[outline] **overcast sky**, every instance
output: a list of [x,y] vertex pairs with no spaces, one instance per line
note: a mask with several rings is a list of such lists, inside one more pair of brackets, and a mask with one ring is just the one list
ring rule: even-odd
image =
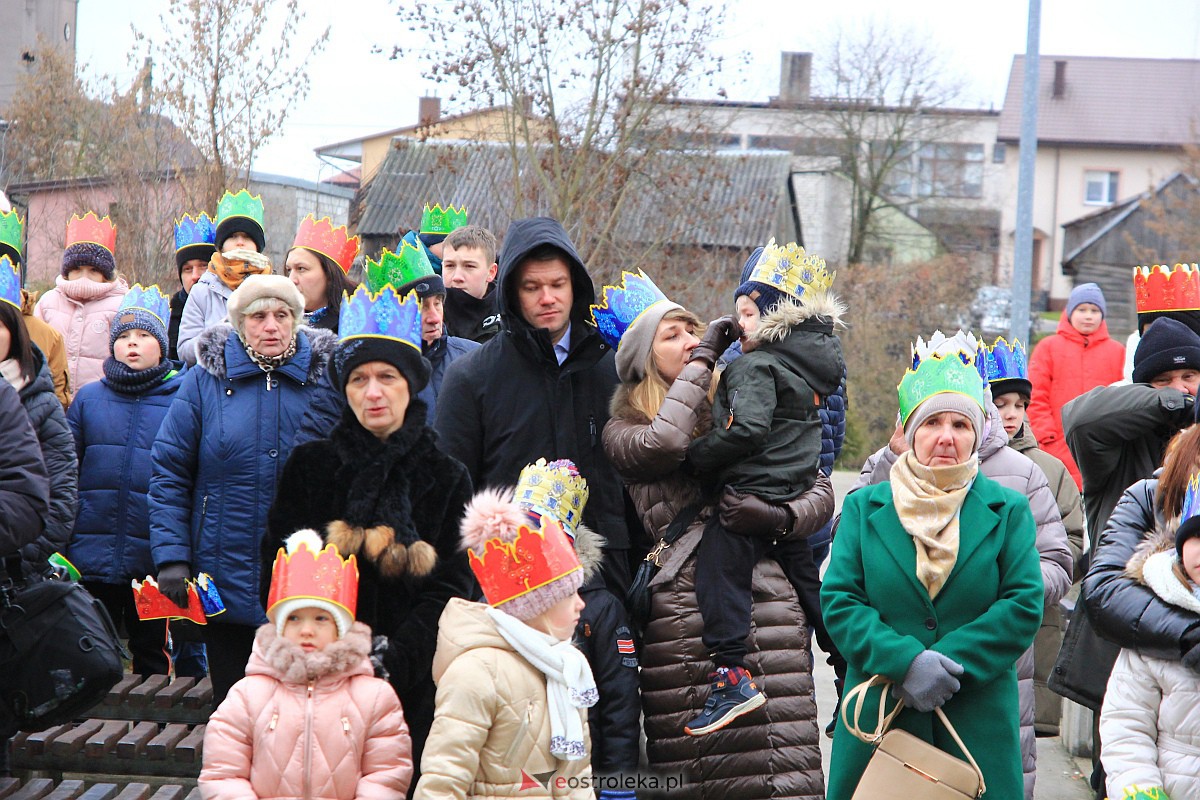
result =
[[[733,0],[725,37],[711,45],[725,55],[751,54],[750,68],[727,76],[724,84],[732,100],[765,100],[778,91],[780,51],[816,51],[835,26],[867,19],[894,22],[924,33],[945,51],[946,60],[969,81],[962,106],[1000,108],[1013,55],[1026,50],[1027,3],[1020,0],[968,3],[956,0],[842,0],[835,3],[804,0]],[[283,132],[258,155],[256,170],[310,179],[326,178],[335,171],[312,154],[316,146],[416,123],[418,97],[438,93],[438,86],[422,77],[418,48],[437,45],[416,39],[395,16],[396,3],[383,0],[299,0],[308,15],[306,41],[327,24],[331,29],[329,46],[309,63],[312,87],[307,99],[293,112]],[[1042,0],[1041,54],[1176,58],[1200,58],[1200,2],[1196,0]],[[86,80],[104,72],[128,83],[135,72],[126,62],[133,40],[130,23],[150,32],[167,4],[164,0],[78,0],[77,59]],[[391,61],[387,56],[398,42],[409,55]]]

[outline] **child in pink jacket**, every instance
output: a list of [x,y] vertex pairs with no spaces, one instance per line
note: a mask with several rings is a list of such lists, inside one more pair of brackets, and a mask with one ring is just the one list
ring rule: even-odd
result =
[[199,786],[203,800],[268,800],[303,797],[313,800],[396,800],[407,794],[413,773],[411,741],[396,694],[386,681],[376,678],[370,661],[371,631],[365,624],[354,621],[359,573],[354,555],[343,561],[335,545],[325,546],[313,530],[293,533],[276,557],[267,606],[268,622],[258,630],[245,678],[236,683],[207,724]]

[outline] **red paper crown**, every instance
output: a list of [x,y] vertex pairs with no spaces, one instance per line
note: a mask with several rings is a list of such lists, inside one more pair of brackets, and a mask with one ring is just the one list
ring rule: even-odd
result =
[[322,254],[333,260],[345,273],[349,272],[360,247],[360,240],[358,236],[350,237],[346,226],[333,227],[331,219],[326,216],[317,221],[311,213],[302,221],[292,246],[297,247],[304,247]]
[[283,547],[278,552],[274,563],[267,605],[267,614],[282,601],[298,598],[325,600],[345,610],[353,620],[356,612],[359,573],[356,557],[352,554],[344,561],[336,545],[328,544],[318,553],[314,553],[306,542],[301,542],[290,555]]
[[80,243],[93,243],[103,247],[111,254],[115,254],[116,229],[108,216],[100,218],[92,211],[88,211],[82,218],[77,215],[73,216],[67,226],[65,247]]
[[482,555],[477,555],[473,549],[468,550],[469,563],[489,604],[496,607],[564,577],[582,568],[571,542],[556,521],[543,517],[540,532],[522,524],[514,541],[507,542],[495,536],[485,541]]
[[168,619],[187,619],[199,624],[206,624],[206,617],[194,584],[190,580],[187,584],[188,602],[186,609],[181,608],[162,594],[156,582],[151,577],[141,581],[133,580],[132,584],[136,609],[139,619],[145,620]]
[[1137,313],[1191,310],[1200,310],[1200,272],[1195,264],[1175,264],[1173,268],[1166,265],[1138,266],[1134,268],[1134,282]]

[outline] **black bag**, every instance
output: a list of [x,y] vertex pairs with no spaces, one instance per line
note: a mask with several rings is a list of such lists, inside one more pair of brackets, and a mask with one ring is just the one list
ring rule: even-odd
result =
[[8,573],[0,567],[0,675],[0,736],[8,738],[18,731],[37,731],[74,720],[102,700],[123,675],[122,647],[108,610],[78,583],[51,579],[14,583],[9,574],[19,574],[19,562],[14,570],[10,560]]
[[659,541],[649,552],[639,567],[625,595],[627,609],[632,620],[639,629],[644,628],[649,620],[651,607],[650,583],[660,570],[662,565],[659,560],[661,553],[675,543],[687,530],[702,508],[702,504],[697,502],[686,506],[678,512]]

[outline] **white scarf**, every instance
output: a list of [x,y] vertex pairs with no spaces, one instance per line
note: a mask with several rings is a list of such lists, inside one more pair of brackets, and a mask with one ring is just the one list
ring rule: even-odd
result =
[[0,376],[9,383],[18,391],[26,387],[29,382],[22,373],[20,363],[15,359],[10,358],[0,362]]
[[577,709],[588,708],[597,702],[598,694],[590,666],[585,656],[569,641],[560,641],[541,631],[535,629],[503,611],[489,607],[487,611],[501,636],[524,658],[546,676],[548,707],[551,729],[551,754],[558,759],[570,761],[581,760],[588,756],[584,742],[583,716]]

